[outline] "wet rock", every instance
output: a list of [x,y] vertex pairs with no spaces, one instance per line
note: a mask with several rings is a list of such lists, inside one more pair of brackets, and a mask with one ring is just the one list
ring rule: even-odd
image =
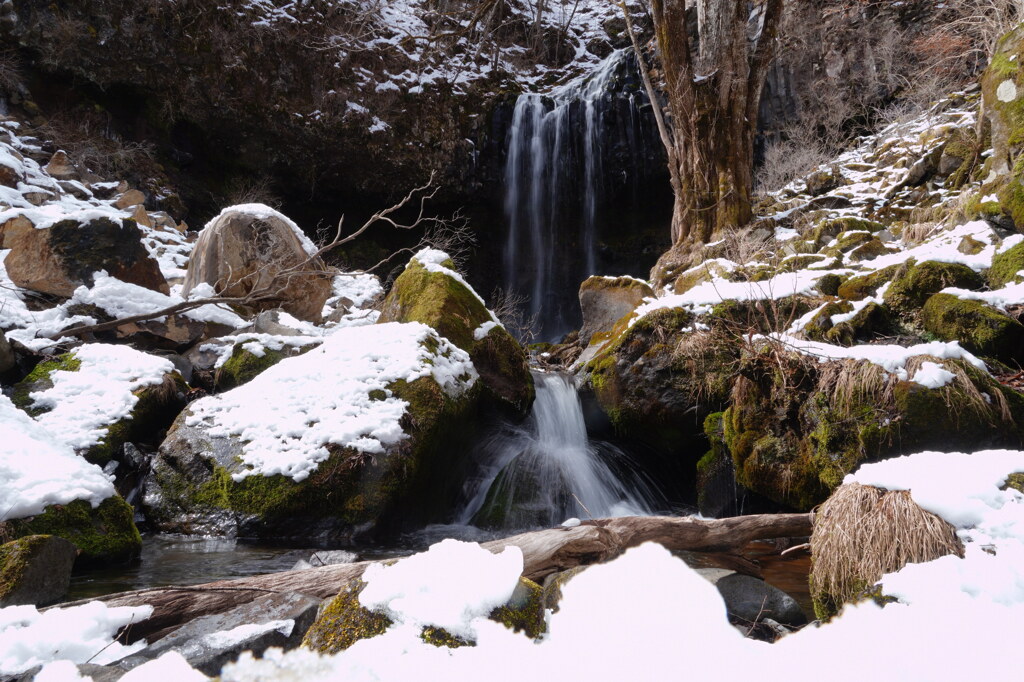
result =
[[611,332],[616,322],[636,308],[647,297],[654,297],[654,292],[648,284],[631,277],[615,278],[592,276],[580,285],[579,297],[583,318],[583,323],[579,336],[580,343],[589,345],[593,336],[597,334]]
[[317,322],[332,290],[330,271],[319,257],[311,258],[309,243],[305,243],[296,226],[275,210],[261,205],[249,205],[226,210],[208,224],[200,234],[188,266],[182,293],[184,297],[201,284],[209,284],[219,294],[230,297],[244,297],[255,290],[267,294],[260,299],[248,302],[245,307],[258,311],[280,308],[300,319]]
[[762,580],[737,573],[731,573],[711,580],[724,599],[730,618],[749,624],[755,623],[767,618],[786,625],[799,626],[807,623],[807,618],[794,598]]
[[79,285],[92,285],[94,272],[102,270],[117,279],[167,294],[169,289],[156,261],[151,258],[141,242],[142,234],[133,221],[116,222],[108,218],[96,218],[82,223],[75,220],[61,221],[48,228],[38,229],[26,222],[8,223],[3,232],[4,247],[12,250],[5,261],[8,273],[14,283],[22,288],[63,297],[70,297]]
[[48,535],[34,535],[21,538],[0,546],[0,608],[16,605],[31,605],[40,606],[54,603],[66,594],[70,582],[71,570],[78,552],[74,544],[62,538]]
[[294,592],[287,592],[265,596],[220,614],[204,616],[191,621],[150,645],[139,654],[119,662],[118,667],[131,669],[171,651],[177,651],[196,669],[210,676],[217,676],[225,663],[234,662],[243,651],[251,651],[257,658],[269,647],[279,647],[287,651],[298,646],[315,620],[320,599]]

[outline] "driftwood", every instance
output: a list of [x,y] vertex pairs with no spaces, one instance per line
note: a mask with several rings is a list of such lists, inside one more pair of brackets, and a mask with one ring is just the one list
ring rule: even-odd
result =
[[[524,577],[537,581],[554,572],[609,560],[628,548],[650,541],[657,542],[669,549],[696,552],[722,552],[740,549],[753,540],[809,536],[812,530],[812,514],[784,514],[780,515],[756,515],[716,520],[670,517],[627,517],[585,522],[576,528],[556,528],[530,532],[482,544],[491,551],[498,552],[509,546],[518,546],[524,553]],[[153,615],[145,621],[132,624],[125,635],[130,641],[145,637],[154,640],[169,633],[184,623],[201,616],[220,613],[269,593],[298,592],[322,599],[334,596],[347,581],[361,576],[371,561],[283,572],[185,587],[161,587],[109,595],[98,599],[110,606],[138,606],[146,604],[154,607]]]

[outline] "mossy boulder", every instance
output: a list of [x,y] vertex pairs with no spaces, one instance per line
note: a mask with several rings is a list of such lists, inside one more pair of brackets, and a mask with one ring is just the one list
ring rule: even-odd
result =
[[733,461],[737,483],[784,506],[805,510],[823,501],[858,464],[920,450],[950,451],[988,447],[1019,447],[1021,440],[1020,418],[1024,415],[1024,397],[964,361],[919,357],[908,362],[907,374],[911,379],[924,362],[934,362],[955,375],[952,383],[934,390],[890,373],[865,361],[820,362],[766,344],[758,351],[745,351],[730,405],[722,417],[722,435]]
[[[322,654],[335,654],[345,650],[360,640],[383,634],[394,622],[388,615],[370,610],[360,604],[359,596],[367,583],[357,578],[344,585],[337,596],[324,602],[321,606],[314,624],[307,632],[302,646]],[[535,639],[544,633],[546,628],[542,587],[525,578],[521,578],[508,602],[492,611],[488,618],[530,638]],[[421,633],[421,639],[434,646],[454,648],[462,646],[474,646],[473,642],[454,635],[441,628],[426,626]]]
[[973,128],[957,128],[952,131],[943,147],[938,167],[939,176],[946,178],[945,186],[952,189],[959,189],[971,179],[972,174],[977,167],[982,149],[977,133]]
[[515,415],[524,416],[532,403],[534,392],[526,351],[495,319],[482,300],[459,276],[452,261],[438,252],[422,252],[411,260],[404,271],[395,281],[384,302],[378,323],[397,322],[422,322],[459,347],[469,353],[486,390],[496,405]]
[[1015,283],[1024,280],[1024,276],[1018,274],[1024,271],[1024,240],[1010,248],[993,257],[992,264],[986,274],[989,285],[994,289],[1002,288],[1010,283]]
[[953,287],[973,290],[982,288],[985,283],[984,279],[972,269],[962,264],[927,261],[919,263],[910,262],[902,266],[893,276],[892,283],[885,293],[883,299],[886,304],[893,312],[906,316],[916,315],[929,297],[947,287]]
[[696,485],[698,510],[702,515],[714,518],[720,518],[737,515],[745,489],[736,484],[733,463],[724,439],[724,424],[722,411],[708,415],[704,423],[704,430],[711,448],[696,463]]
[[819,248],[824,246],[844,233],[868,233],[872,234],[884,229],[884,225],[868,220],[851,216],[822,220],[811,233],[809,239]]
[[624,316],[632,312],[646,298],[655,296],[653,290],[647,283],[631,277],[609,277],[591,276],[580,285],[579,298],[583,321],[579,336],[580,343],[587,346],[594,334],[611,331],[617,322]]
[[[175,422],[151,464],[143,504],[152,523],[162,531],[196,534],[243,534],[271,539],[318,539],[349,540],[354,533],[394,529],[438,520],[454,504],[469,466],[468,452],[480,419],[481,395],[478,382],[463,374],[457,386],[442,383],[432,374],[411,380],[397,379],[379,388],[367,385],[367,394],[349,399],[340,397],[313,417],[290,406],[301,399],[302,386],[322,379],[321,366],[367,350],[343,334],[337,334],[320,347],[299,357],[285,359],[246,385],[190,405]],[[375,402],[400,408],[396,424],[358,427],[389,432],[397,426],[404,434],[396,441],[384,441],[370,451],[332,442],[326,433],[316,444],[326,452],[326,458],[298,477],[281,473],[252,473],[243,459],[247,439],[218,427],[220,401],[263,400],[274,402],[267,415],[283,414],[289,426],[274,426],[270,434],[283,430],[300,435],[310,419],[343,422],[352,414],[365,414],[370,423],[377,423]],[[424,331],[420,361],[427,366],[471,365],[466,354],[421,325],[410,326]],[[353,328],[353,333],[377,332],[384,340],[401,324],[391,328]],[[268,395],[276,387],[295,386],[294,392]],[[206,409],[213,416],[198,418],[195,411]]]
[[94,508],[87,501],[79,500],[63,505],[50,505],[39,515],[0,522],[0,534],[7,537],[18,538],[34,535],[50,535],[64,538],[76,546],[80,552],[76,565],[80,567],[126,562],[137,556],[141,549],[142,540],[133,520],[135,510],[119,496],[115,495],[106,499]]
[[986,183],[990,183],[999,178],[1004,178],[997,194],[1000,212],[1011,219],[1018,230],[1024,229],[1024,177],[1020,154],[1024,144],[1024,71],[1021,67],[1021,60],[1024,56],[1024,28],[1018,26],[1000,39],[981,80],[983,100],[983,108],[991,128],[993,153],[987,161],[983,172],[987,172]]
[[840,284],[837,288],[837,293],[840,298],[852,301],[858,301],[873,295],[886,283],[890,281],[900,266],[889,266],[873,272],[851,277]]
[[73,566],[77,553],[76,547],[65,539],[48,535],[32,535],[0,545],[0,607],[28,604],[38,606],[50,604],[60,599],[67,591]]
[[[135,403],[128,415],[111,421],[102,427],[103,434],[96,443],[75,449],[90,462],[102,465],[117,457],[125,443],[145,443],[158,444],[153,440],[169,426],[184,407],[188,385],[177,371],[168,371],[159,383],[144,385],[131,391]],[[52,374],[57,371],[74,372],[83,371],[83,363],[72,351],[40,362],[25,379],[14,386],[12,394],[12,402],[30,415],[37,418],[50,412],[52,408],[37,405],[32,397],[32,393],[41,393],[53,388]],[[86,365],[89,372],[94,369]],[[98,380],[105,378],[97,375]]]
[[994,358],[1002,362],[1019,366],[1024,359],[1024,325],[1008,315],[979,301],[961,299],[954,295],[938,293],[929,298],[922,311],[921,320],[924,329],[938,338],[947,341],[957,340],[965,348],[975,354]]
[[285,346],[279,350],[260,346],[256,351],[247,347],[248,343],[238,343],[232,348],[231,355],[215,373],[214,378],[215,389],[219,392],[227,391],[247,383],[264,371],[287,357],[294,357],[314,348],[315,344],[304,346]]

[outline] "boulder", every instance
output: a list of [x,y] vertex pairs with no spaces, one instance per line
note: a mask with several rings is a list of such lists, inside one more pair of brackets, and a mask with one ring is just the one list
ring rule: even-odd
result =
[[210,284],[218,294],[229,297],[244,297],[255,291],[263,293],[259,299],[248,302],[244,307],[257,311],[280,308],[300,319],[317,322],[332,291],[331,272],[316,253],[316,248],[293,222],[275,210],[262,205],[245,205],[226,209],[201,231],[188,266],[182,293],[185,297],[200,284]]
[[295,346],[283,345],[280,350],[264,347],[257,342],[252,347],[250,342],[235,344],[227,361],[220,367],[215,369],[214,380],[215,390],[219,392],[227,391],[248,382],[267,369],[288,357],[295,357],[313,348],[318,344],[312,343],[302,346]]
[[118,222],[101,216],[81,222],[71,219],[61,221],[47,228],[37,229],[26,221],[8,222],[3,233],[4,247],[12,250],[4,261],[8,274],[15,284],[26,289],[69,298],[79,285],[93,285],[93,273],[102,270],[120,280],[167,294],[169,289],[157,263],[142,244],[142,233],[133,221],[125,220]]
[[44,167],[44,170],[52,177],[57,180],[80,180],[79,173],[63,150],[56,151],[49,161]]
[[890,281],[900,266],[893,265],[867,274],[852,277],[840,283],[837,289],[837,295],[841,298],[852,301],[858,301],[873,295],[886,283]]
[[[370,610],[360,604],[358,597],[367,584],[360,579],[354,579],[343,586],[337,597],[323,602],[315,622],[306,635],[302,646],[322,654],[335,654],[348,648],[358,641],[384,633],[394,623],[388,615]],[[546,629],[543,589],[535,583],[525,578],[521,578],[508,602],[492,611],[488,618],[516,632],[522,632],[531,639],[539,637]],[[471,643],[440,628],[423,627],[421,638],[429,644],[453,648],[466,645]]]
[[985,282],[982,276],[963,264],[926,261],[919,263],[910,262],[900,267],[893,275],[891,284],[883,296],[884,303],[894,312],[906,316],[917,315],[921,308],[932,295],[948,287],[954,287],[973,290],[982,288]]
[[504,328],[486,307],[483,301],[455,270],[454,264],[444,252],[426,249],[415,255],[394,283],[383,304],[378,324],[393,322],[420,322],[429,326],[462,350],[468,352],[490,398],[495,405],[517,417],[524,417],[533,401],[534,390],[526,351]]
[[209,676],[217,676],[225,664],[235,661],[243,651],[250,651],[258,658],[269,646],[289,650],[298,647],[315,619],[321,600],[295,592],[285,592],[260,597],[249,603],[219,614],[204,616],[191,621],[151,644],[140,653],[118,662],[117,667],[129,670],[174,650],[182,655],[192,667]]
[[987,279],[990,286],[994,289],[1002,288],[1008,284],[1022,281],[1024,275],[1019,274],[1024,270],[1024,241],[992,257],[992,264],[987,273]]
[[841,173],[837,165],[826,169],[816,170],[805,178],[806,192],[810,195],[815,197],[830,191],[839,187],[843,180]]
[[921,321],[925,330],[944,341],[958,340],[964,348],[975,354],[994,358],[1004,363],[1019,366],[1024,362],[1024,325],[1008,315],[979,301],[961,299],[954,295],[939,293],[930,297],[922,310]]
[[121,194],[114,203],[115,208],[124,210],[144,204],[146,197],[142,192],[136,189],[128,189]]
[[76,567],[82,567],[127,562],[140,553],[142,541],[134,522],[134,510],[119,495],[113,495],[94,507],[87,501],[79,500],[66,504],[47,506],[41,514],[0,522],[0,534],[18,538],[35,535],[48,535],[60,537],[72,543],[79,551]]
[[[13,387],[12,401],[91,462],[103,465],[119,454],[122,446],[129,442],[149,442],[170,425],[184,406],[188,386],[170,361],[136,351],[128,347],[99,344],[90,344],[41,362],[20,382]],[[97,401],[87,420],[80,413],[90,401]],[[123,375],[116,374],[112,366],[119,363],[131,368]],[[72,391],[73,402],[67,398],[68,391]],[[89,386],[99,387],[90,393]]]
[[794,598],[781,590],[755,577],[734,573],[716,578],[713,583],[725,602],[727,611],[730,617],[743,623],[755,623],[767,618],[786,625],[797,627],[807,624],[807,618]]
[[0,376],[5,375],[17,366],[17,358],[11,346],[2,330],[0,330]]
[[246,535],[252,537],[342,541],[374,529],[433,521],[449,508],[460,493],[463,472],[468,466],[468,441],[473,437],[480,392],[470,356],[422,324],[392,324],[343,328],[303,355],[284,359],[234,390],[194,401],[177,419],[153,460],[142,503],[156,528],[169,532]]
[[654,292],[647,283],[630,277],[608,277],[592,276],[580,285],[579,298],[583,321],[578,340],[584,345],[589,345],[593,336],[597,334],[611,332],[616,322],[634,310],[645,298],[654,296]]
[[[893,320],[885,307],[873,302],[869,302],[854,313],[854,306],[845,300],[826,304],[804,327],[803,334],[808,339],[844,346],[852,346],[858,341],[865,341],[895,331]],[[833,324],[832,318],[838,315],[852,315],[850,318]]]
[[0,608],[16,605],[29,605],[40,606],[54,603],[66,594],[70,582],[71,570],[77,554],[76,546],[63,538],[46,535],[32,535],[0,545]]

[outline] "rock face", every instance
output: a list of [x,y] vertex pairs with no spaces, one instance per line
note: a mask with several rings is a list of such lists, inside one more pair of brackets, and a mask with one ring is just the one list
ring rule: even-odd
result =
[[293,591],[260,597],[252,602],[219,614],[200,617],[188,623],[150,645],[139,654],[118,662],[117,667],[130,669],[171,651],[179,652],[192,667],[210,676],[217,676],[224,664],[236,660],[243,651],[250,651],[258,657],[271,646],[289,650],[298,647],[315,619],[320,600]]
[[986,162],[982,172],[984,184],[978,195],[984,196],[996,193],[999,201],[995,212],[1009,219],[1019,232],[1024,228],[1024,182],[1018,158],[1024,146],[1024,70],[1021,66],[1021,59],[1024,55],[1024,28],[1018,26],[1000,40],[982,79],[983,109],[991,126],[993,154]]
[[43,229],[37,229],[27,221],[9,222],[3,233],[3,247],[12,250],[5,261],[8,274],[16,285],[30,290],[69,298],[77,287],[93,284],[93,273],[103,269],[112,277],[167,294],[169,289],[156,261],[151,258],[141,242],[142,235],[134,221],[125,220],[118,223],[106,218],[96,218],[83,223],[73,220],[65,220]]
[[[358,532],[431,521],[457,497],[461,484],[463,441],[475,432],[474,419],[479,401],[479,385],[468,356],[421,324],[345,328],[327,339],[323,345],[297,357],[284,359],[239,388],[191,403],[173,425],[152,464],[143,501],[148,516],[162,531],[344,541]],[[356,371],[366,379],[353,384]]]
[[72,568],[78,551],[71,542],[58,537],[42,535],[24,537],[0,546],[0,607],[26,604],[40,606],[56,602],[67,592]]
[[525,350],[496,320],[479,297],[454,270],[455,266],[445,253],[427,249],[414,257],[396,281],[384,302],[379,322],[421,322],[433,328],[442,336],[469,353],[484,386],[495,403],[514,415],[526,415],[535,395]]
[[331,292],[331,273],[319,257],[314,257],[315,248],[292,222],[273,209],[260,205],[247,205],[227,209],[207,225],[201,233],[189,263],[182,294],[187,297],[191,291],[201,284],[209,284],[218,294],[229,297],[243,297],[253,292],[262,292],[260,299],[244,304],[255,311],[280,308],[300,319],[319,322],[323,307]]
[[584,345],[589,345],[595,334],[611,332],[616,322],[636,308],[647,297],[654,297],[654,292],[647,283],[628,277],[611,278],[594,276],[589,278],[580,285],[579,299],[583,317],[583,324],[580,330],[579,341]]

